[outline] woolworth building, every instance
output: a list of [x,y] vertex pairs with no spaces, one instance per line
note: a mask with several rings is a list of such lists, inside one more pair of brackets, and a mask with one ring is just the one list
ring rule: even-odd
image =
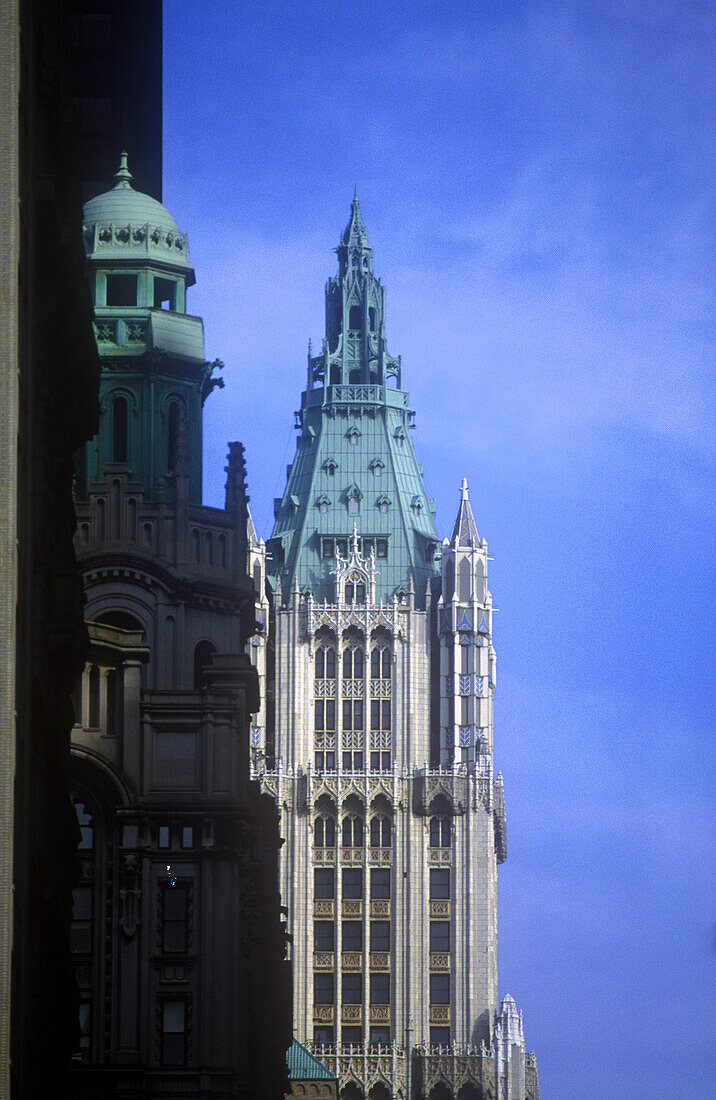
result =
[[400,358],[388,353],[384,288],[375,272],[357,195],[337,248],[338,269],[325,288],[325,336],[317,356],[309,346],[306,385],[296,417],[298,437],[284,492],[274,503],[275,525],[265,544],[250,527],[250,563],[258,592],[257,621],[266,625],[249,646],[260,674],[262,705],[251,732],[254,773],[276,800],[282,820],[281,894],[288,913],[294,984],[294,1026],[297,1037],[336,1073],[345,1100],[427,1097],[431,1100],[537,1100],[536,1060],[525,1049],[521,1017],[512,998],[497,994],[497,867],[506,857],[503,781],[493,764],[493,697],[496,681],[486,543],[478,533],[464,479],[452,531],[441,541],[412,442],[413,417]]

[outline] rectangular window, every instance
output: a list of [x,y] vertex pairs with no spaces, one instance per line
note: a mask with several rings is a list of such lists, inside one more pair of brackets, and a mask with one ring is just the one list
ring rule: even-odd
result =
[[447,869],[430,869],[430,899],[450,899],[450,871]]
[[390,950],[390,923],[387,921],[370,921],[370,947],[371,951],[380,951],[382,952]]
[[358,699],[354,700],[347,699],[343,701],[343,707],[342,711],[343,717],[342,729],[345,731],[361,731],[364,727],[364,711],[363,700]]
[[320,732],[324,731],[325,727],[324,723],[325,719],[324,712],[324,700],[318,699],[320,700],[315,700],[314,707],[314,730]]
[[332,559],[334,555],[334,544],[332,539],[326,539],[323,539],[322,548],[322,557],[327,560]]
[[363,895],[363,873],[361,868],[345,868],[342,873],[342,894],[344,898],[353,899],[360,899]]
[[361,921],[343,921],[342,930],[342,947],[343,951],[358,952],[362,951],[363,927]]
[[376,554],[377,558],[387,558],[388,554],[388,543],[386,539],[378,539],[376,542]]
[[430,950],[436,952],[448,952],[450,949],[450,923],[446,921],[430,921]]
[[450,1044],[450,1029],[447,1027],[436,1026],[430,1028],[430,1043],[434,1046],[444,1046]]
[[362,975],[359,973],[344,973],[342,976],[342,1000],[344,1004],[358,1004],[362,1003]]
[[436,1005],[448,1005],[450,1002],[450,973],[435,973],[430,975],[430,1003]]
[[193,827],[186,826],[182,828],[182,839],[181,844],[183,849],[189,849],[193,847],[194,840],[193,839]]
[[88,1061],[91,1042],[91,1002],[87,1000],[81,1000],[79,1006],[79,1049],[81,1061]]
[[370,1031],[370,1044],[376,1046],[386,1046],[390,1044],[390,1031],[389,1027],[384,1026],[371,1026]]
[[370,890],[370,895],[372,899],[389,899],[391,895],[390,884],[390,869],[371,869]]
[[348,554],[348,544],[346,539],[340,539],[336,540],[337,553],[343,558],[347,558]]
[[333,868],[314,868],[314,898],[326,899],[335,897],[335,876]]
[[180,1066],[186,1064],[186,1006],[184,1000],[164,1000],[162,1007],[162,1066]]
[[343,1026],[341,1032],[342,1043],[362,1044],[362,1028],[359,1026]]
[[154,279],[154,308],[159,309],[165,309],[169,311],[176,311],[176,298],[177,286],[176,281],[155,276]]
[[461,716],[461,720],[460,724],[464,726],[468,725],[469,721],[469,698],[464,696],[460,698]]
[[327,1026],[316,1026],[314,1029],[314,1042],[320,1045],[333,1045],[334,1037],[334,1031],[333,1027]]
[[334,950],[335,934],[335,926],[333,922],[329,921],[314,921],[314,951],[332,952]]
[[390,975],[386,973],[372,973],[370,976],[370,1003],[374,1005],[390,1003]]
[[344,751],[342,755],[342,768],[344,772],[362,772],[363,768],[363,751]]
[[325,732],[334,732],[336,728],[336,705],[335,700],[325,700]]
[[87,954],[91,952],[92,944],[92,913],[93,891],[91,886],[78,886],[73,889],[73,901],[71,931],[71,953],[76,954]]
[[163,889],[162,898],[162,952],[167,953],[186,953],[188,949],[188,890],[186,886],[177,885],[173,887],[168,886]]
[[137,275],[125,274],[106,275],[106,306],[124,307],[137,305]]
[[324,753],[323,751],[317,751],[315,754],[315,768],[317,772],[330,771],[335,771],[335,751],[328,751]]
[[317,972],[314,975],[314,1003],[319,1004],[334,1004],[334,977],[333,973]]
[[362,555],[364,558],[368,558],[373,550],[374,546],[373,539],[364,538],[362,541]]
[[168,826],[160,826],[158,830],[158,849],[168,849],[170,846],[170,830]]

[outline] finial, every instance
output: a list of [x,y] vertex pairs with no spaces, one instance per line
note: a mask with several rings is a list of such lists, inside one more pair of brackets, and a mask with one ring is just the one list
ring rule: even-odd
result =
[[115,188],[131,188],[131,181],[134,177],[129,170],[127,165],[128,155],[125,149],[120,153],[120,165],[119,170],[115,173],[113,178],[116,180]]
[[358,202],[357,186],[357,182],[354,186],[354,191],[353,202],[356,203]]
[[468,486],[467,479],[463,477],[461,485],[461,499],[465,501],[468,500]]

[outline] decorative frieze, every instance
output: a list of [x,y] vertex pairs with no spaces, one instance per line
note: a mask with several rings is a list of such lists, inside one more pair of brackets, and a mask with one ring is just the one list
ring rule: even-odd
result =
[[362,952],[343,951],[341,957],[341,965],[343,970],[350,971],[360,971],[362,968]]

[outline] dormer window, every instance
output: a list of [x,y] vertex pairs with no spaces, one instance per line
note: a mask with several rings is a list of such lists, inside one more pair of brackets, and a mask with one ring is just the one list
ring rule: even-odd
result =
[[390,499],[385,495],[380,496],[376,503],[380,514],[384,515],[388,514],[389,509],[390,505]]
[[412,498],[411,505],[412,510],[419,516],[423,506],[422,501],[418,495],[417,495]]
[[360,439],[361,434],[357,427],[352,426],[347,433],[347,437],[349,442],[352,446],[356,446]]
[[321,514],[327,514],[330,506],[330,501],[326,494],[319,496],[316,502],[318,509]]
[[329,458],[324,462],[323,467],[326,472],[327,476],[332,477],[334,476],[338,465],[336,461],[332,458]]
[[384,468],[384,464],[381,459],[377,458],[370,463],[370,467],[372,471],[375,478],[381,478]]
[[397,445],[401,447],[403,446],[406,438],[406,434],[403,428],[400,427],[395,430],[394,436]]

